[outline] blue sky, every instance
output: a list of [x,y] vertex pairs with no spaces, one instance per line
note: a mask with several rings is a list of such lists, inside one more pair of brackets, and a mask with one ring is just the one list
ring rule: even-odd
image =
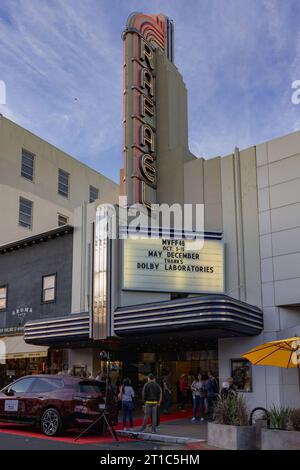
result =
[[231,153],[236,145],[242,148],[300,129],[300,107],[291,103],[291,83],[300,78],[300,0],[168,0],[162,1],[101,0],[0,0],[0,79],[7,83],[7,105],[0,105],[0,112],[75,157],[117,181],[121,164],[122,74],[122,47],[121,34],[130,12],[163,13],[175,21],[175,63],[182,74],[188,90],[189,139],[191,152],[206,158]]

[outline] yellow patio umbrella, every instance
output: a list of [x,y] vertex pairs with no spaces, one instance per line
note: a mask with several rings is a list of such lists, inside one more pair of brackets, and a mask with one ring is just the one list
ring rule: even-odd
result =
[[242,357],[246,358],[254,365],[262,365],[275,366],[285,368],[298,368],[299,388],[300,391],[300,337],[295,336],[291,338],[273,341],[258,346],[243,354]]

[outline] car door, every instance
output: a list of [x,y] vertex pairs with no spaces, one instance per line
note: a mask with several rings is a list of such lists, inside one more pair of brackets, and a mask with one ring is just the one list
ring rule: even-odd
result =
[[36,378],[33,377],[24,377],[14,382],[2,390],[0,397],[0,419],[7,421],[21,421],[26,420],[26,395],[28,391],[31,387]]
[[45,376],[46,377],[37,377],[33,385],[30,389],[27,394],[26,405],[26,414],[29,419],[36,420],[40,416],[43,409],[50,404],[57,406],[57,396],[56,391],[62,389],[64,385],[62,378]]

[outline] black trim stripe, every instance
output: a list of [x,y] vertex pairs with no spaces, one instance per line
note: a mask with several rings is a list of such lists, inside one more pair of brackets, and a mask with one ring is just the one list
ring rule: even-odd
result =
[[211,231],[199,232],[187,230],[175,229],[168,229],[160,227],[140,227],[138,232],[134,229],[130,227],[125,226],[121,226],[119,230],[120,235],[128,235],[126,236],[135,235],[143,235],[148,236],[152,235],[157,235],[158,238],[178,238],[183,239],[188,238],[203,239],[211,239],[222,240],[223,236],[222,231]]
[[56,339],[56,338],[61,340],[64,338],[68,339],[75,337],[79,339],[89,339],[89,314],[87,313],[76,315],[72,314],[57,318],[53,318],[41,321],[41,320],[32,321],[25,324],[24,331],[24,340],[29,343],[39,341],[47,342],[47,340],[52,341]]

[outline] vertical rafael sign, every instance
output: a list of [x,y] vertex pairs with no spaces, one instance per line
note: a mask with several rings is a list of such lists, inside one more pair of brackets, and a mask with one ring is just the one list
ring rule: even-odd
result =
[[123,120],[124,130],[123,153],[123,168],[121,172],[121,193],[128,196],[128,205],[142,205],[150,209],[152,204],[156,204],[157,170],[157,162],[159,158],[157,151],[157,127],[156,84],[159,79],[156,68],[157,54],[165,54],[169,60],[173,62],[173,24],[163,15],[147,15],[140,13],[135,13],[130,16],[127,22],[127,27],[123,35],[124,47],[123,70]]

